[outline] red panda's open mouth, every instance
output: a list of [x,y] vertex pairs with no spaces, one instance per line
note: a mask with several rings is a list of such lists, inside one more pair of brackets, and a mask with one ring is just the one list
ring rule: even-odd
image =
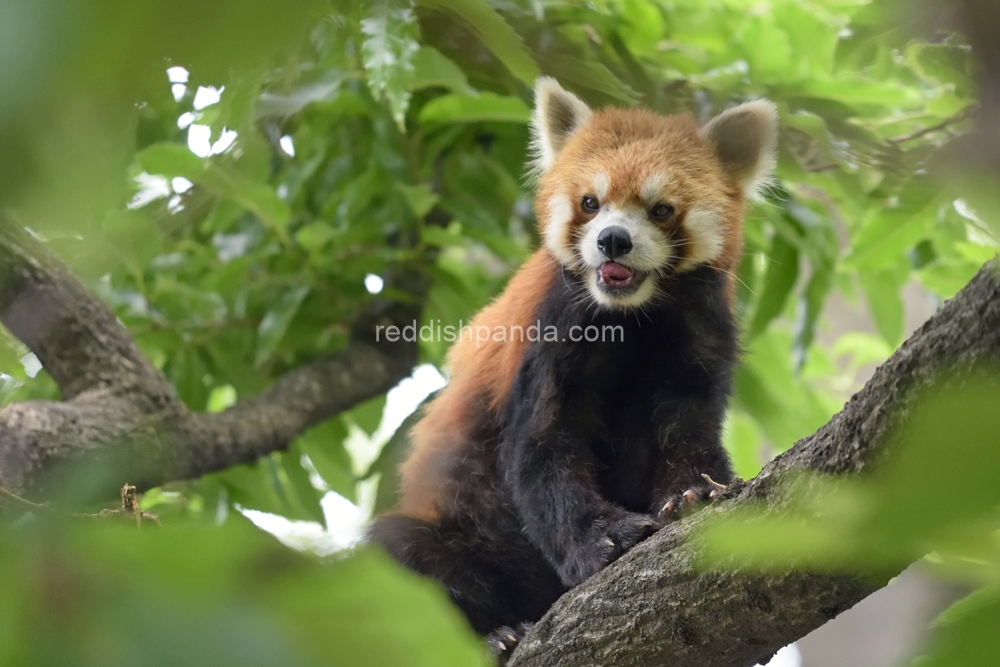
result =
[[606,291],[617,292],[630,292],[637,288],[642,282],[645,276],[639,272],[614,262],[605,262],[597,269],[597,284]]

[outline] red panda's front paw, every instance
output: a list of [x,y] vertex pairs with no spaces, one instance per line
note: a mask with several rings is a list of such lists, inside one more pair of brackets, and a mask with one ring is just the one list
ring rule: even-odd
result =
[[713,501],[729,488],[724,484],[718,483],[706,474],[702,474],[703,482],[692,485],[683,492],[667,498],[659,510],[657,517],[661,524],[669,523],[692,511],[701,505]]
[[534,623],[525,622],[514,628],[507,626],[502,626],[486,636],[485,641],[490,651],[500,666],[505,665],[516,647],[527,632],[533,627]]
[[626,551],[658,530],[661,524],[652,516],[619,510],[594,521],[583,544],[578,545],[570,551],[559,570],[560,577],[566,586],[576,586],[618,558]]

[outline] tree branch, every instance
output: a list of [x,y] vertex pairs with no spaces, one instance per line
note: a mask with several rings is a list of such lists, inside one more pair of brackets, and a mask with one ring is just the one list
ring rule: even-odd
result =
[[402,271],[387,278],[387,284],[413,296],[409,303],[375,300],[354,324],[347,348],[298,368],[279,378],[270,389],[219,414],[191,413],[179,399],[167,379],[145,359],[112,312],[80,283],[54,254],[16,224],[0,218],[0,321],[34,352],[61,390],[65,401],[31,401],[0,407],[0,485],[13,492],[43,492],[54,468],[64,462],[78,460],[98,461],[143,488],[176,479],[190,478],[253,460],[272,451],[286,448],[292,439],[306,429],[362,401],[383,393],[408,375],[417,359],[416,342],[375,340],[376,325],[407,324],[420,316],[420,303],[427,288],[425,276],[415,271]]
[[671,525],[625,554],[621,559],[562,597],[524,639],[513,655],[508,667],[575,667],[671,665],[698,665],[704,667],[736,667],[765,663],[775,651],[815,629],[884,585],[897,572],[859,578],[840,574],[789,571],[781,575],[739,569],[699,571],[699,543],[690,539],[709,519],[762,501],[780,507],[782,485],[803,470],[853,476],[865,474],[889,454],[887,443],[894,426],[906,420],[915,400],[942,378],[1000,362],[1000,277],[995,260],[986,267],[898,350],[828,424],[774,460],[733,497]]
[[134,389],[147,396],[157,395],[167,403],[174,394],[169,383],[145,358],[112,313],[69,273],[67,267],[32,236],[14,223],[0,219],[0,321],[34,353],[59,386],[65,399],[70,400],[87,390]]

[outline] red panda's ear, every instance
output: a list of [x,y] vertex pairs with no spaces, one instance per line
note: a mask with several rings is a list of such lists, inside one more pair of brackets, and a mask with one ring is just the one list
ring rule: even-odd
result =
[[753,197],[768,180],[776,162],[777,129],[778,123],[777,110],[772,102],[762,99],[743,104],[723,112],[702,127],[701,134],[712,146],[717,157],[724,169],[733,176],[746,196]]
[[541,77],[536,80],[535,91],[535,107],[532,120],[533,143],[536,169],[541,173],[547,171],[570,135],[592,117],[592,110],[577,96],[563,89],[555,79],[548,77]]

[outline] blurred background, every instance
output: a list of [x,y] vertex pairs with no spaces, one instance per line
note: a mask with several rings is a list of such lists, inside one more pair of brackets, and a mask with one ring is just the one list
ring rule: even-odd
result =
[[[406,298],[385,282],[395,272],[412,269],[430,278],[422,321],[459,325],[489,301],[538,243],[525,163],[532,84],[540,73],[553,76],[592,105],[638,105],[706,120],[730,105],[763,96],[777,103],[781,120],[779,164],[773,186],[748,212],[737,299],[745,351],[726,428],[726,444],[739,475],[750,479],[772,457],[825,424],[895,348],[1000,249],[997,116],[997,10],[988,2],[865,0],[372,0],[361,2],[0,0],[0,214],[54,251],[118,319],[191,410],[219,412],[265,389],[284,373],[347,346],[352,321],[377,297]],[[162,531],[83,524],[0,500],[0,663],[5,664],[233,664],[487,665],[483,651],[436,587],[411,577],[358,543],[367,519],[394,504],[397,466],[414,409],[447,381],[445,340],[421,340],[414,373],[393,390],[311,428],[284,451],[193,480],[178,480],[145,492],[141,507],[161,516]],[[953,655],[992,656],[991,629],[1000,637],[1000,547],[994,515],[957,515],[960,541],[923,543],[933,555],[865,602],[778,655],[775,667],[871,666],[958,664]],[[0,405],[59,397],[59,389],[29,349],[0,326]],[[1000,466],[995,432],[955,466]],[[963,606],[935,626],[939,611],[973,591]]]

